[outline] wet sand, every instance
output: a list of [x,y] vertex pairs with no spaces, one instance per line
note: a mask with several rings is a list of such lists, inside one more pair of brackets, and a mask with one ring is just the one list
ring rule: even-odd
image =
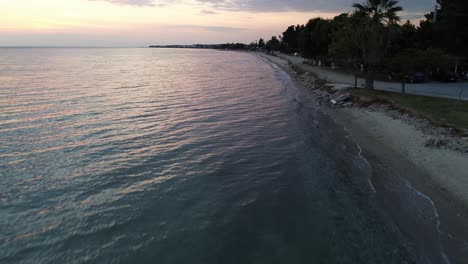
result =
[[[363,109],[346,109],[328,110],[329,114],[334,117],[336,121],[344,126],[353,134],[352,138],[364,148],[366,158],[373,160],[373,164],[378,163],[406,179],[415,189],[426,196],[433,202],[440,220],[440,238],[446,253],[453,263],[464,263],[468,257],[467,243],[468,239],[468,212],[466,204],[466,199],[461,191],[463,184],[463,174],[467,172],[468,161],[464,162],[458,153],[449,150],[429,148],[424,146],[424,136],[420,131],[409,125],[378,112],[373,112]],[[375,173],[373,180],[376,188],[388,186],[389,179]],[[461,181],[460,185],[455,184],[457,179]],[[394,214],[401,214],[397,210]],[[416,156],[417,152],[421,156]]]
[[[413,246],[430,255],[434,254],[432,259],[438,259],[440,263],[447,263],[446,254],[451,263],[465,263],[468,258],[468,190],[468,155],[463,153],[441,148],[434,148],[425,146],[426,136],[415,127],[400,120],[389,116],[382,112],[353,108],[332,109],[325,106],[321,110],[331,117],[350,134],[350,138],[362,147],[363,156],[372,164],[372,183],[376,191],[376,197],[383,206],[385,214],[397,224],[402,233],[418,242]],[[289,69],[287,61],[280,58],[261,54],[261,56],[281,67],[293,77],[297,75]],[[431,260],[420,260],[426,263],[431,263]],[[442,252],[440,257],[438,252]]]

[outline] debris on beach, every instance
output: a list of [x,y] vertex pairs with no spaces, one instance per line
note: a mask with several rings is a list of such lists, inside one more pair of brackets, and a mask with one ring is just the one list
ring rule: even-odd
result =
[[462,137],[455,135],[450,128],[436,126],[429,121],[407,113],[403,113],[385,104],[377,102],[372,98],[366,98],[365,96],[353,97],[347,90],[350,85],[342,84],[332,84],[323,79],[314,77],[314,74],[308,72],[296,73],[294,69],[289,69],[295,74],[296,78],[304,84],[304,86],[311,90],[311,93],[315,95],[318,102],[323,105],[328,105],[333,108],[338,108],[365,107],[367,111],[374,111],[381,112],[393,118],[414,126],[429,138],[424,146],[434,148],[444,148],[463,153],[468,153],[468,137]]
[[347,84],[332,84],[323,79],[315,78],[312,73],[308,72],[299,73],[292,68],[289,69],[296,74],[298,80],[302,82],[307,88],[311,89],[313,94],[317,95],[317,101],[322,104],[331,104],[334,108],[343,107],[352,107],[353,103],[351,100],[351,94],[345,90],[350,86]]
[[352,97],[350,93],[344,90],[339,90],[341,91],[336,92],[330,96],[330,103],[331,103],[333,107],[350,107],[353,105],[351,101],[351,97]]
[[463,153],[468,153],[468,137],[462,137],[455,135],[449,128],[437,126],[427,120],[393,109],[388,105],[376,102],[374,98],[366,98],[365,96],[353,97],[347,90],[350,85],[342,84],[332,84],[323,79],[314,77],[314,74],[308,72],[296,73],[293,69],[289,69],[295,74],[296,78],[300,81],[316,96],[316,100],[321,104],[328,105],[333,108],[338,108],[365,107],[367,111],[375,111],[384,113],[389,116],[411,125],[418,129],[429,138],[425,145],[426,147],[437,148],[444,148]]
[[351,86],[348,84],[326,84],[327,87],[334,91],[339,91],[348,89]]
[[313,93],[319,97],[319,99],[325,99],[329,100],[328,99],[331,95],[327,92],[320,90],[313,90],[312,93]]
[[300,75],[298,79],[302,81],[306,87],[313,89],[315,89],[315,78],[311,77],[308,72],[303,73],[305,74]]
[[425,145],[427,147],[435,147],[439,148],[443,146],[445,146],[449,143],[446,140],[436,139],[433,138],[428,140],[427,141]]
[[342,90],[333,94],[332,94],[331,98],[331,102],[334,104],[344,103],[344,102],[349,100],[351,99],[351,95],[349,92]]

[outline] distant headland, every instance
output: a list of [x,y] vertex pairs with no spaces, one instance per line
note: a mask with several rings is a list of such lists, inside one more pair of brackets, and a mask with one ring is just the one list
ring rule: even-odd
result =
[[210,49],[231,50],[257,50],[257,46],[253,43],[249,44],[239,43],[226,43],[222,44],[202,44],[180,45],[150,45],[149,48],[173,48],[192,49]]

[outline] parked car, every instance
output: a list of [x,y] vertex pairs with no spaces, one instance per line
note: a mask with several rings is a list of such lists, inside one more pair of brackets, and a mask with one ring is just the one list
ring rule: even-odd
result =
[[464,80],[468,80],[468,72],[464,72],[460,75],[460,79]]
[[298,57],[299,56],[301,55],[297,52],[293,54],[295,55],[294,56]]
[[457,82],[459,78],[457,74],[456,73],[448,72],[441,72],[437,73],[434,73],[433,75],[433,79],[442,82]]
[[427,77],[425,73],[420,72],[416,72],[412,74],[410,74],[406,77],[406,81],[409,83],[424,83],[427,79]]
[[445,75],[444,74],[442,81],[447,82],[457,82],[458,80],[459,79],[457,74],[455,73],[449,73]]

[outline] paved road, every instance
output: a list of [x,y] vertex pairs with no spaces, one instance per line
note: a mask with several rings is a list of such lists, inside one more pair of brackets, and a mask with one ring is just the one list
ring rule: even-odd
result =
[[[430,82],[432,83],[412,84],[407,84],[406,89],[407,93],[411,94],[456,99],[460,98],[463,100],[468,100],[468,82],[448,83],[444,83]],[[334,71],[326,67],[316,67],[308,65],[302,63],[304,58],[281,54],[280,57],[288,59],[294,63],[299,64],[307,70],[317,73],[322,78],[327,79],[332,82],[354,85],[354,78],[352,75],[340,72]],[[374,87],[378,90],[401,92],[401,84],[388,82],[376,81]],[[359,77],[357,85],[363,87],[365,80]]]

